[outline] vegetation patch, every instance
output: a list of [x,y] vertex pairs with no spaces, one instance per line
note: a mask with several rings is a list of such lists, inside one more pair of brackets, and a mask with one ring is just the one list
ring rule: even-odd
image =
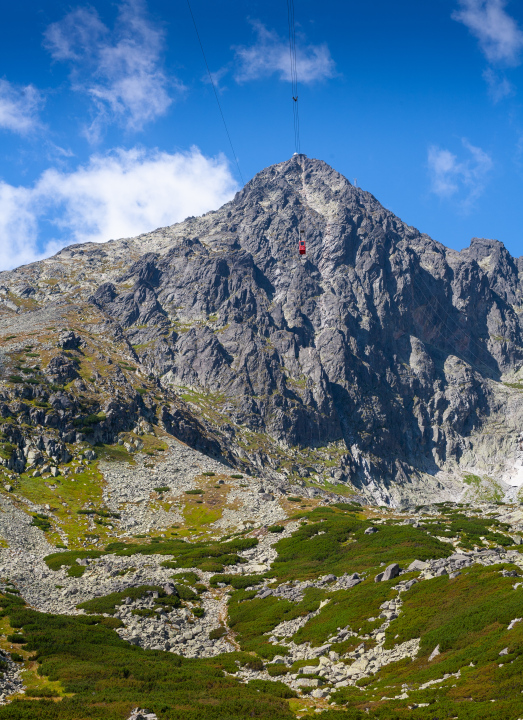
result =
[[[134,601],[150,595],[154,592],[158,593],[158,600],[160,605],[168,605],[175,608],[180,607],[181,603],[179,597],[175,595],[168,595],[160,586],[146,585],[129,588],[123,591],[112,593],[106,596],[92,599],[79,604],[77,608],[82,609],[91,614],[108,614],[112,615],[116,610],[117,606],[121,605],[127,597]],[[188,588],[183,589],[188,591]]]
[[40,613],[13,602],[5,595],[0,597],[3,612],[26,629],[27,649],[34,653],[39,665],[38,673],[52,682],[60,681],[65,693],[59,703],[39,695],[40,699],[26,697],[0,708],[0,720],[120,720],[129,716],[131,710],[138,705],[150,709],[162,720],[238,720],[254,717],[260,720],[290,720],[294,717],[284,697],[284,690],[242,684],[228,674],[237,670],[236,662],[247,663],[250,656],[234,653],[210,659],[186,659],[168,652],[145,650],[124,641],[97,616],[62,616]]
[[323,574],[332,573],[338,575],[355,572],[361,573],[377,567],[379,562],[385,565],[396,562],[406,564],[415,559],[423,560],[449,556],[453,548],[428,534],[426,530],[408,525],[382,525],[376,533],[365,535],[364,530],[372,525],[367,521],[356,518],[353,513],[331,508],[319,508],[300,516],[310,521],[303,525],[289,538],[283,538],[275,545],[278,555],[268,575],[283,581],[295,579],[305,579]]
[[135,554],[151,555],[155,554],[175,556],[172,560],[164,562],[162,566],[172,568],[184,568],[197,567],[204,571],[221,572],[225,565],[234,565],[244,561],[237,553],[256,546],[259,540],[253,538],[239,538],[225,542],[214,542],[206,543],[202,542],[188,543],[181,539],[170,539],[156,538],[155,541],[144,545],[130,544],[119,542],[109,544],[106,548],[106,552],[122,556],[131,556]]
[[32,520],[31,525],[35,526],[42,530],[43,532],[47,532],[51,530],[52,526],[48,516],[41,513],[37,513],[32,516]]
[[60,570],[62,566],[68,566],[68,575],[76,577],[81,576],[85,570],[85,566],[79,565],[77,561],[84,559],[92,559],[97,558],[103,555],[102,551],[90,550],[73,550],[63,552],[53,553],[45,557],[44,560],[49,568],[54,571]]
[[218,574],[211,577],[209,583],[210,581],[211,586],[216,587],[220,584],[230,585],[236,589],[244,589],[258,584],[263,580],[264,576],[262,575],[242,575],[222,574]]
[[447,518],[430,523],[429,527],[431,533],[439,536],[458,537],[461,545],[465,549],[471,549],[475,546],[483,544],[482,538],[495,545],[508,546],[513,545],[513,540],[500,532],[499,530],[509,531],[509,526],[501,523],[494,518],[484,517],[470,517],[458,511],[446,512]]
[[275,655],[288,653],[284,647],[269,643],[266,634],[271,632],[281,622],[295,619],[318,609],[321,601],[325,596],[324,592],[315,588],[308,588],[305,592],[303,600],[297,603],[271,596],[262,599],[255,597],[256,591],[238,590],[232,594],[229,604],[229,626],[236,634],[236,638],[240,643],[242,650],[255,652],[264,658],[272,659]]
[[319,614],[312,618],[292,638],[297,643],[309,642],[314,646],[319,646],[325,643],[330,636],[336,635],[338,627],[349,627],[352,631],[365,634],[381,624],[384,620],[369,622],[368,618],[380,615],[380,605],[393,597],[391,586],[397,583],[397,580],[377,583],[372,578],[348,590],[340,590],[330,594],[330,602],[323,608]]

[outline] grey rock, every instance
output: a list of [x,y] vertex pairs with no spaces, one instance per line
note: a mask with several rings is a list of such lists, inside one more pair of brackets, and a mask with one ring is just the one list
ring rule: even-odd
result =
[[163,587],[164,592],[169,596],[174,595],[178,595],[178,591],[174,585],[170,583],[166,583]]
[[273,590],[271,589],[264,589],[259,592],[256,596],[257,598],[262,599],[263,599],[272,595],[273,595]]
[[299,672],[304,675],[316,675],[318,672],[318,666],[302,666],[304,667],[300,668]]
[[320,680],[316,678],[298,678],[296,682],[296,684],[300,687],[317,687],[321,684],[321,680]]
[[397,563],[393,563],[386,568],[380,581],[387,581],[394,578],[398,577],[400,573],[400,567]]
[[434,649],[430,655],[428,659],[429,663],[431,661],[440,654],[439,645],[439,643]]
[[409,572],[418,571],[422,571],[429,567],[429,564],[426,562],[418,560],[415,560],[408,566],[407,571]]
[[[523,415],[517,389],[500,381],[514,376],[523,363],[523,261],[511,257],[500,241],[476,238],[461,253],[446,248],[387,211],[371,194],[355,186],[324,162],[299,155],[261,171],[222,209],[138,236],[96,245],[72,245],[51,258],[0,274],[0,285],[31,299],[31,307],[3,304],[3,331],[36,333],[43,327],[60,327],[58,342],[43,373],[52,383],[67,387],[49,399],[50,408],[19,406],[8,439],[16,448],[6,466],[17,474],[26,468],[20,427],[52,433],[56,442],[113,442],[120,432],[130,432],[142,418],[211,456],[227,459],[233,467],[257,467],[265,485],[281,482],[282,470],[352,485],[364,498],[389,504],[454,498],[472,489],[461,482],[462,472],[474,467],[500,482],[514,467]],[[182,400],[180,387],[200,388],[220,398],[219,426],[202,418],[201,408]],[[330,461],[309,469],[305,460],[309,447],[328,447],[331,442],[345,448],[332,469]],[[37,401],[49,383],[21,383],[3,403],[9,409],[22,399]],[[77,393],[89,383],[93,413],[103,412],[106,419],[91,418],[87,426]],[[98,369],[93,381],[78,377],[82,353],[96,356]],[[158,382],[155,403],[135,390],[138,376]],[[309,253],[301,260],[296,252],[297,228],[304,229]],[[267,443],[244,443],[241,427],[263,435]],[[122,446],[134,453],[142,448],[140,442]],[[49,288],[48,277],[59,278],[59,283]],[[80,320],[94,313],[98,320]],[[429,298],[435,310],[427,311]]]
[[329,651],[331,647],[331,643],[329,643],[322,646],[316,648],[312,648],[311,650],[312,654],[316,657],[323,655]]

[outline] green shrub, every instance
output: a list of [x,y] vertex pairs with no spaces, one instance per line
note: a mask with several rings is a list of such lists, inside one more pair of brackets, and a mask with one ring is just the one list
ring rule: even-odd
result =
[[94,550],[72,550],[70,551],[53,553],[43,558],[49,568],[54,571],[60,570],[61,566],[65,565],[70,567],[77,566],[84,570],[83,566],[77,565],[77,559],[83,559],[87,558],[92,559],[100,557],[104,554],[100,551]]
[[168,492],[170,489],[170,487],[168,486],[161,486],[159,487],[154,488],[154,489],[155,492],[160,493]]
[[256,591],[237,590],[232,595],[229,602],[229,627],[234,631],[242,649],[247,652],[255,652],[263,658],[270,659],[278,654],[285,655],[288,651],[283,647],[269,643],[267,635],[281,622],[295,619],[318,609],[321,601],[324,597],[324,592],[315,588],[308,588],[305,592],[302,602],[295,603],[285,599],[272,596],[261,599],[255,597]]
[[136,600],[146,597],[151,592],[157,592],[162,605],[168,605],[173,608],[180,607],[180,599],[175,595],[168,595],[160,586],[144,585],[143,586],[131,587],[119,592],[115,592],[105,596],[91,599],[77,605],[77,609],[83,609],[90,614],[114,614],[116,607],[124,602],[125,598],[129,598]]
[[43,531],[43,532],[47,532],[51,530],[52,526],[47,516],[39,513],[32,516],[32,520],[31,525],[37,527]]
[[278,525],[272,525],[267,528],[269,532],[274,533],[280,533],[284,531],[284,526]]
[[26,637],[22,635],[17,633],[18,634],[11,634],[7,635],[7,641],[14,644],[23,644],[27,643]]
[[298,694],[284,683],[277,681],[260,680],[256,679],[257,680],[252,680],[247,684],[251,687],[260,691],[260,693],[264,693],[272,695],[276,697],[288,699],[298,697]]
[[29,648],[38,657],[39,675],[60,683],[65,693],[59,703],[50,699],[29,699],[0,706],[0,720],[117,720],[128,717],[131,708],[137,705],[151,709],[162,720],[241,720],[254,716],[258,720],[291,720],[295,717],[283,696],[284,690],[275,683],[257,685],[243,684],[229,674],[237,670],[236,662],[244,663],[249,657],[239,653],[230,653],[207,659],[187,659],[169,652],[146,650],[122,640],[114,631],[103,624],[99,616],[44,614],[12,603],[6,595],[0,601],[10,618],[23,617]]
[[48,698],[59,697],[60,695],[57,691],[49,687],[42,687],[38,688],[36,687],[34,688],[29,688],[25,690],[25,695],[28,697],[37,697]]
[[67,572],[67,575],[71,577],[76,577],[76,578],[80,577],[84,574],[85,570],[85,566],[79,565],[80,564],[76,564],[70,566]]
[[266,666],[266,670],[271,677],[275,677],[290,673],[289,667],[282,663],[276,663],[274,664],[270,664]]
[[212,630],[209,634],[209,638],[212,640],[216,640],[222,637],[226,634],[227,630],[225,626],[219,626],[219,627]]
[[85,432],[85,428],[98,423],[106,419],[106,416],[104,412],[98,412],[100,413],[90,414],[91,415],[75,418],[72,423],[76,426],[85,426],[81,429]]
[[251,670],[261,672],[264,668],[264,664],[262,660],[258,658],[252,657],[243,663],[243,666]]
[[233,474],[229,476],[234,479],[243,479],[243,475],[239,474]]
[[203,472],[202,475],[205,476],[214,477],[216,474],[214,472],[206,471],[208,472]]
[[189,601],[197,599],[198,595],[185,585],[175,585],[176,589],[181,600]]
[[16,652],[11,652],[10,655],[11,655],[11,659],[15,662],[24,662],[24,657],[20,654]]
[[190,585],[195,586],[199,581],[199,576],[194,572],[190,571],[188,572],[183,572],[175,574],[171,576],[173,580],[185,582]]
[[209,582],[214,588],[220,583],[231,585],[236,589],[244,589],[250,586],[255,586],[263,580],[264,575],[244,575],[222,574],[218,574],[211,577]]
[[157,554],[174,556],[173,560],[165,561],[162,566],[172,568],[186,568],[197,567],[204,571],[213,572],[222,572],[224,565],[234,565],[245,561],[236,553],[257,546],[258,540],[254,538],[237,538],[228,542],[196,542],[190,543],[178,538],[155,538],[155,542],[148,543],[144,545],[133,545],[120,542],[112,543],[107,546],[106,552],[122,556],[130,556],[136,554],[150,555]]
[[445,557],[451,554],[453,548],[428,534],[425,529],[406,525],[382,525],[377,533],[365,536],[364,531],[371,523],[332,508],[318,508],[302,515],[310,521],[303,525],[288,538],[282,538],[274,546],[278,554],[268,575],[281,580],[304,579],[321,574],[331,573],[338,575],[348,572],[362,572],[378,566],[380,561],[386,565],[395,562],[406,563],[416,559],[422,560]]
[[187,495],[199,495],[204,494],[204,491],[200,489],[192,489],[184,492]]

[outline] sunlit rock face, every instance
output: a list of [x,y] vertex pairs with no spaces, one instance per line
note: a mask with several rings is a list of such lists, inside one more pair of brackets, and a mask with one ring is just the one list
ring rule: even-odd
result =
[[[2,306],[4,335],[23,317],[45,312],[49,326],[54,312],[62,328],[74,327],[81,338],[88,328],[92,344],[98,340],[121,349],[142,375],[160,383],[147,420],[163,417],[162,423],[176,435],[184,425],[201,446],[254,465],[261,471],[354,485],[359,492],[383,503],[459,497],[465,492],[516,493],[523,462],[519,441],[523,404],[518,385],[523,362],[521,260],[512,258],[499,241],[475,239],[462,253],[451,250],[406,224],[322,161],[299,155],[258,173],[233,200],[214,212],[134,238],[66,248],[51,259],[0,274],[0,286],[7,288]],[[63,350],[47,371],[71,383],[80,369]],[[136,393],[128,406],[133,417],[145,416]],[[299,236],[306,240],[307,255],[298,254]],[[177,405],[165,410],[162,393]],[[107,402],[113,390],[100,386]],[[480,480],[462,483],[471,473]]]

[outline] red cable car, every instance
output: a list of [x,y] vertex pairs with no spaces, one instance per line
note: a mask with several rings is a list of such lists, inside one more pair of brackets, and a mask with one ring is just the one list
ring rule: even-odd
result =
[[306,253],[306,246],[305,239],[300,235],[304,233],[304,230],[300,230],[299,249],[299,254],[301,255],[305,255]]

